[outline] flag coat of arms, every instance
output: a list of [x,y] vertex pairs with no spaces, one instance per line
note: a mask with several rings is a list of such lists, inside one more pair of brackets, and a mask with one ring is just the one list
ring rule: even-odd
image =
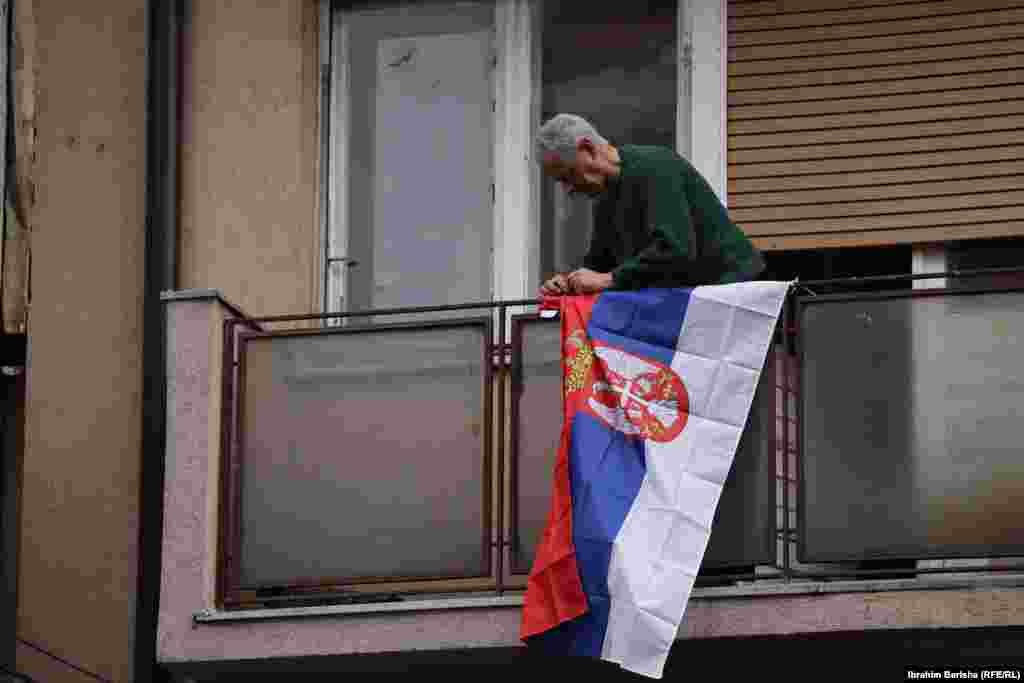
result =
[[716,508],[743,431],[789,283],[760,281],[689,288],[607,291],[594,295],[553,297],[543,307],[560,311],[564,412],[549,515],[530,574],[522,612],[521,639],[553,653],[601,658],[648,677],[660,679],[706,549]]

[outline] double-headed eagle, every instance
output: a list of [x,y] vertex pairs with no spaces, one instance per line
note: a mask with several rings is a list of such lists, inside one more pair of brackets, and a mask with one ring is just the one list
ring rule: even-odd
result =
[[568,336],[565,343],[566,359],[568,374],[565,380],[565,392],[569,393],[583,389],[589,383],[589,376],[594,360],[594,352],[583,330],[576,330]]

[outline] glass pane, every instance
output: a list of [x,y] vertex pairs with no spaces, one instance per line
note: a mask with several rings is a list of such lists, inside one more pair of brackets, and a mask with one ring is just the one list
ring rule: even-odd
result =
[[[542,120],[559,113],[573,113],[588,119],[611,144],[645,144],[675,147],[677,93],[676,2],[587,3],[567,0],[548,0],[543,5]],[[582,197],[569,198],[551,179],[542,181],[541,274],[573,269],[580,266],[590,238],[593,200]]]
[[553,469],[559,445],[562,422],[560,346],[560,320],[522,321],[522,361],[521,390],[517,397],[518,419],[514,427],[518,441],[518,451],[514,453],[518,491],[515,522],[518,532],[513,550],[513,571],[522,574],[528,573],[532,566],[535,549],[541,538],[549,513],[553,481]]
[[759,380],[746,426],[741,438],[718,504],[702,567],[702,572],[718,568],[772,564],[774,557],[774,510],[776,503],[773,470],[774,453],[771,436],[775,414],[772,394],[777,365],[770,354]]
[[243,375],[241,486],[242,505],[241,578],[245,586],[288,583],[331,577],[345,579],[482,575],[487,565],[484,549],[484,382],[483,349],[486,327],[472,326],[259,338],[246,342]]
[[346,55],[350,87],[348,102],[349,157],[347,182],[349,199],[346,256],[359,261],[348,273],[348,309],[443,305],[488,300],[492,289],[493,60],[494,48],[493,5],[489,3],[397,5],[345,14],[349,47]]
[[1024,412],[1024,369],[1017,340],[1024,338],[1024,296],[1016,292],[847,301],[810,302],[801,319],[805,360],[803,408],[804,496],[803,538],[808,561],[1024,554],[1024,528],[1018,523],[1024,511],[1024,460],[1021,456],[1019,425]]
[[[513,550],[513,572],[527,574],[532,566],[535,549],[546,524],[550,506],[553,468],[559,444],[562,422],[560,348],[560,322],[544,321],[522,321],[522,364],[521,391],[517,397],[518,417],[515,427],[519,447],[514,455],[517,469],[517,542]],[[772,563],[774,553],[773,522],[775,503],[770,432],[773,421],[772,386],[774,379],[771,366],[762,375],[748,422],[722,493],[705,557],[704,568]]]

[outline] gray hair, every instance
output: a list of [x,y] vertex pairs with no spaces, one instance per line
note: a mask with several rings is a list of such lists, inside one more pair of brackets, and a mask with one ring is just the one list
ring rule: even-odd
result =
[[556,153],[562,160],[570,163],[575,160],[577,142],[581,138],[588,138],[596,144],[609,144],[585,118],[572,114],[562,113],[555,116],[542,125],[537,134],[536,141],[539,154],[538,160],[542,160],[546,153]]

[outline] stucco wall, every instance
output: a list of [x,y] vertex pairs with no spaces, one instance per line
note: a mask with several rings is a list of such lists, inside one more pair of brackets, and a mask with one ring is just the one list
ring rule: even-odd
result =
[[318,127],[318,8],[315,0],[291,2],[237,1],[194,2],[186,37],[182,95],[181,206],[179,285],[184,288],[217,288],[253,315],[314,311],[319,294]]
[[[31,168],[33,199],[28,209],[32,231],[31,300],[19,580],[18,634],[21,639],[107,679],[129,681],[136,586],[141,422],[146,90],[146,2],[142,0],[98,0],[88,3],[24,2],[29,11],[18,18],[34,21],[35,79],[35,161]],[[79,680],[53,678],[54,661],[23,645],[18,656],[18,668],[40,680]]]

